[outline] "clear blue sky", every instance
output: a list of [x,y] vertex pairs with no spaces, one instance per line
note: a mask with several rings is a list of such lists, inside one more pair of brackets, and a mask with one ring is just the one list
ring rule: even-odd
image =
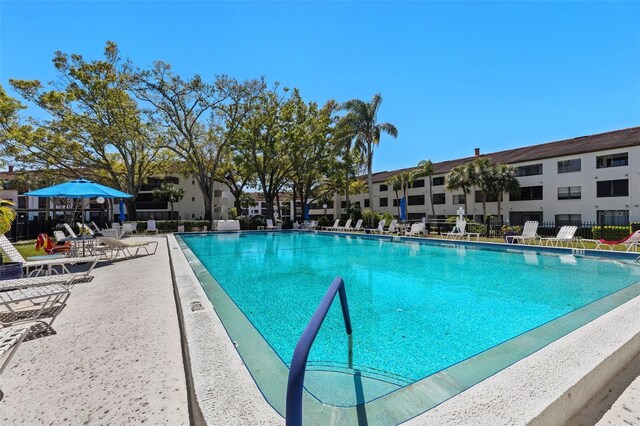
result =
[[6,87],[9,78],[52,80],[55,76],[51,62],[54,50],[82,54],[87,58],[99,58],[106,40],[116,41],[124,55],[143,67],[158,58],[172,64],[175,70],[186,76],[198,73],[206,78],[222,72],[241,79],[264,76],[269,80],[300,89],[305,99],[321,103],[332,98],[341,101],[356,98],[368,100],[378,91],[385,98],[378,119],[396,124],[400,133],[397,140],[384,136],[374,161],[374,171],[412,166],[422,159],[443,160],[472,155],[474,147],[480,147],[483,153],[640,125],[640,2],[495,2],[491,3],[411,2],[151,2],[59,2],[1,1],[0,6],[0,83]]

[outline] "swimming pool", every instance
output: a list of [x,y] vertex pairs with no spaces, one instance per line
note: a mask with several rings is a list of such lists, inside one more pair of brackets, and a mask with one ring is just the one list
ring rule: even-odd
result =
[[[247,361],[250,344],[225,316],[226,307],[220,297],[227,295],[265,341],[275,356],[286,368],[298,338],[334,277],[339,274],[345,279],[354,329],[354,365],[358,374],[346,368],[346,348],[339,308],[334,305],[311,351],[306,387],[319,401],[338,406],[350,406],[380,399],[417,387],[445,372],[455,379],[446,394],[419,404],[423,412],[455,391],[456,393],[590,320],[583,312],[584,308],[640,281],[640,266],[614,260],[596,260],[568,254],[557,255],[517,250],[512,252],[481,250],[466,244],[444,247],[438,244],[361,237],[292,232],[288,233],[251,233],[205,236],[182,235],[183,248],[192,253],[206,270],[195,271],[243,357]],[[251,371],[261,389],[266,385],[256,378],[261,372]],[[354,376],[360,383],[360,392],[354,391]],[[469,370],[464,378],[455,375],[465,369]],[[577,317],[567,323],[566,318],[579,312]],[[216,280],[201,279],[210,273]]]

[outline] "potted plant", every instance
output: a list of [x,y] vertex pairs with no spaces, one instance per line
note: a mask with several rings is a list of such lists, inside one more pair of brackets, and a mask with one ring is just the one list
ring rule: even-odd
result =
[[[0,199],[0,235],[3,235],[11,229],[12,223],[16,216],[15,211],[11,208],[14,204],[11,202],[6,200]],[[23,271],[22,264],[19,262],[5,262],[1,250],[0,253],[0,280],[16,278],[21,278]]]

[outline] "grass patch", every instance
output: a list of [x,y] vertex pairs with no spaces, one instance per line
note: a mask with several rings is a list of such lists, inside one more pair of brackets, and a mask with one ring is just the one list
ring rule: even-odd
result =
[[25,259],[32,256],[45,255],[47,254],[42,250],[36,251],[35,246],[35,241],[30,242],[14,244],[14,246],[17,250]]

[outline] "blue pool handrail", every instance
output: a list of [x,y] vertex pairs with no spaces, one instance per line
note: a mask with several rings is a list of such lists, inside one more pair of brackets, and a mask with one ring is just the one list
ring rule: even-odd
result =
[[352,329],[347,300],[346,291],[343,279],[338,276],[334,280],[299,339],[294,351],[289,372],[286,399],[286,426],[302,426],[302,403],[304,380],[308,356],[312,345],[321,327],[336,294],[339,293],[340,300],[344,322],[348,339],[348,367],[352,368],[353,353],[352,346]]

